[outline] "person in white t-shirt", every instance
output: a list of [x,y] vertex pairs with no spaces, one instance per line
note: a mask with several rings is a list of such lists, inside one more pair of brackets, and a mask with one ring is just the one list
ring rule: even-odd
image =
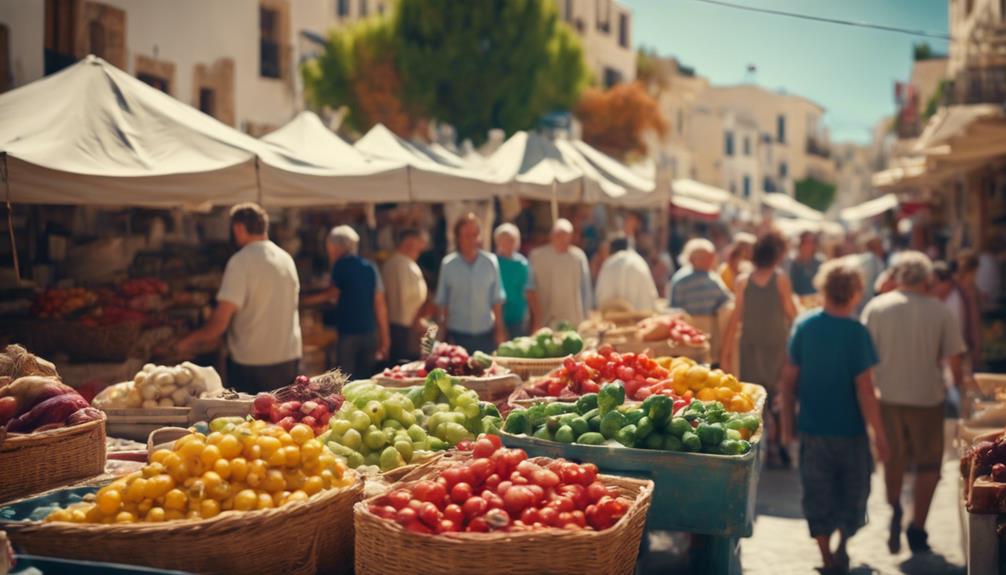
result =
[[406,228],[399,233],[396,251],[382,266],[382,275],[387,303],[391,342],[390,361],[397,362],[403,360],[419,359],[419,342],[423,332],[422,319],[429,316],[428,287],[417,260],[428,246],[428,235],[424,231],[414,228]]
[[234,205],[230,213],[233,238],[239,249],[228,261],[217,297],[217,307],[205,325],[177,342],[176,349],[181,355],[188,355],[193,349],[213,344],[226,332],[229,351],[226,385],[251,393],[270,390],[287,385],[295,379],[302,354],[302,343],[299,319],[299,277],[292,257],[268,238],[268,214],[256,203]]
[[591,280],[588,261],[583,251],[572,243],[574,227],[568,219],[560,218],[554,223],[549,243],[532,250],[529,259],[531,271],[526,289],[531,322],[531,332],[543,327],[566,323],[576,327],[584,320],[592,307],[593,299]]
[[610,240],[610,255],[603,264],[599,273],[595,290],[595,296],[598,307],[603,307],[609,303],[620,300],[631,305],[635,311],[653,311],[659,296],[649,266],[643,257],[630,248],[627,237],[621,236]]

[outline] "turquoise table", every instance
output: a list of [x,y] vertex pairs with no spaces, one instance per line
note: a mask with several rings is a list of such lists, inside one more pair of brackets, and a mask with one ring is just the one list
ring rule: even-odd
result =
[[752,535],[760,461],[760,442],[755,443],[753,449],[745,456],[729,456],[636,449],[619,446],[564,444],[521,435],[502,433],[503,442],[508,446],[523,449],[531,456],[561,457],[580,462],[593,462],[605,473],[651,479],[655,484],[652,504],[648,515],[647,526],[648,530],[678,531],[704,536],[704,565],[698,567],[702,573],[740,574],[739,539]]

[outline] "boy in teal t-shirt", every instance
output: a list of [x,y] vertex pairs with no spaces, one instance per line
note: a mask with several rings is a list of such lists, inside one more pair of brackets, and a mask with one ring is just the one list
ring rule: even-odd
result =
[[505,327],[510,338],[526,335],[528,307],[526,297],[526,289],[530,273],[528,260],[518,251],[520,244],[520,232],[514,224],[504,223],[497,227],[494,233],[496,252],[500,269],[501,279],[507,298],[503,305],[503,316]]
[[[823,573],[848,572],[847,540],[866,524],[866,508],[873,465],[866,425],[873,431],[878,460],[886,459],[888,449],[871,370],[879,362],[870,334],[852,314],[863,294],[863,279],[858,267],[846,261],[836,260],[822,265],[814,282],[825,297],[824,308],[808,312],[796,321],[789,341],[788,360],[783,372],[781,391],[783,406],[781,425],[784,444],[794,439],[794,418],[800,441],[800,473],[803,490],[803,508],[812,536],[818,543],[824,564]],[[830,549],[830,539],[837,529],[841,539],[834,553]]]

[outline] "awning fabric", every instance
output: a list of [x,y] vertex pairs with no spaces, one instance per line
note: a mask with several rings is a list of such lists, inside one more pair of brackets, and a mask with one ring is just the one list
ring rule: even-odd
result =
[[231,204],[258,199],[255,163],[258,141],[147,85],[97,57],[90,56],[64,70],[0,96],[0,153],[4,154],[8,180],[7,190],[0,190],[9,201],[19,203],[165,207]]
[[767,193],[762,196],[762,202],[777,211],[795,217],[815,221],[819,221],[823,220],[823,214],[816,210],[799,202],[793,198],[783,193]]
[[540,134],[518,131],[508,139],[488,158],[487,165],[489,169],[500,181],[505,182],[511,193],[524,198],[548,201],[554,198],[560,203],[575,203],[583,200],[583,174],[562,152],[553,141]]
[[409,142],[396,135],[383,125],[377,124],[363,137],[355,143],[355,147],[369,158],[404,164],[409,167],[408,180],[411,200],[419,202],[443,202],[461,200],[487,200],[504,193],[505,189],[497,178],[488,172],[480,172],[455,166],[440,154],[424,145]]
[[840,215],[841,219],[847,221],[857,221],[877,216],[887,211],[897,208],[899,204],[898,197],[894,194],[887,194],[855,206],[841,210]]
[[672,196],[671,200],[671,204],[676,207],[698,214],[710,216],[715,216],[720,214],[720,205],[686,196]]
[[404,163],[368,159],[364,154],[329,130],[313,112],[304,111],[286,125],[262,138],[261,142],[274,154],[265,154],[259,170],[264,203],[271,206],[280,205],[286,207],[342,204],[350,202],[393,202],[409,200],[408,173]]
[[622,206],[639,208],[666,205],[669,194],[664,190],[658,190],[654,177],[645,177],[624,164],[581,140],[575,140],[568,143],[578,155],[591,165],[599,176],[624,188],[625,194],[619,197],[609,198],[612,202]]
[[678,179],[673,181],[672,186],[672,193],[674,197],[686,197],[716,204],[721,204],[733,201],[733,196],[729,191],[693,180],[689,179]]

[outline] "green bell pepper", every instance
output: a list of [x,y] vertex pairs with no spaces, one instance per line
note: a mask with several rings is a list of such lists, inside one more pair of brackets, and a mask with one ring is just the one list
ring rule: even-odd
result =
[[700,451],[702,448],[702,443],[698,435],[690,431],[683,434],[681,438],[681,442],[683,446],[687,451],[696,452]]
[[696,431],[703,445],[712,446],[718,446],[723,442],[726,436],[725,430],[721,424],[717,423],[700,423]]
[[621,382],[603,384],[598,394],[598,407],[602,415],[613,410],[624,403],[625,399],[625,391]]
[[[656,450],[662,449],[666,439],[664,435],[660,433],[651,433],[646,436],[643,442],[643,447],[647,449]],[[638,427],[637,432],[638,434]]]
[[654,426],[652,421],[648,416],[643,416],[636,424],[637,431],[636,434],[638,439],[645,438],[653,432]]
[[653,422],[662,422],[666,420],[671,413],[673,406],[673,401],[665,395],[658,394],[647,397],[642,404],[642,409]]
[[646,415],[643,410],[636,408],[632,408],[630,409],[619,409],[626,417],[627,423],[636,424]]
[[586,417],[590,431],[595,432],[600,432],[601,415],[594,415],[593,417],[587,418]]
[[562,425],[555,433],[555,441],[568,444],[573,442],[576,437],[571,427],[567,425]]
[[542,425],[534,432],[533,437],[540,439],[552,441],[553,437],[546,426]]
[[598,407],[598,393],[589,393],[581,396],[576,402],[576,411],[582,415]]
[[601,417],[599,432],[607,439],[613,439],[619,430],[626,425],[626,419],[624,415],[617,411],[609,411]]
[[527,409],[527,416],[530,422],[530,424],[536,428],[544,423],[546,419],[545,406],[544,404],[537,404]]
[[635,447],[637,440],[637,426],[629,424],[619,429],[615,436],[615,440],[626,447]]
[[578,437],[583,434],[590,431],[588,421],[581,417],[576,417],[570,421],[569,425],[572,429],[575,435]]
[[583,342],[581,337],[576,331],[567,331],[562,336],[562,350],[565,354],[574,355],[583,350]]
[[546,405],[545,408],[545,414],[548,416],[559,415],[576,412],[576,404],[563,402],[554,402]]
[[663,449],[669,451],[683,451],[684,447],[681,439],[673,435],[667,435],[664,440]]
[[692,427],[688,420],[682,417],[673,417],[670,422],[668,429],[671,435],[681,438],[684,433],[692,431]]
[[600,433],[594,432],[588,432],[583,434],[582,434],[577,438],[576,443],[590,445],[602,445],[606,439]]

